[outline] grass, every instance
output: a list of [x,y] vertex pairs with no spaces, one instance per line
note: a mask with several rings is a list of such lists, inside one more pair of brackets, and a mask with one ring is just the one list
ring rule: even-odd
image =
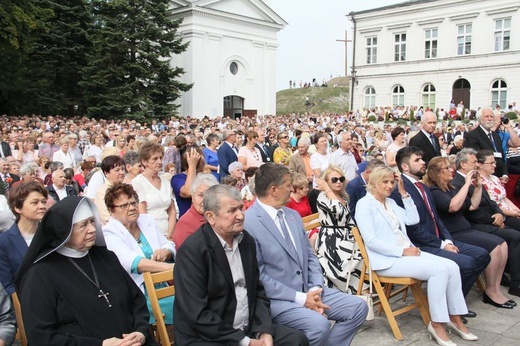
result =
[[[335,88],[332,87],[333,84],[329,83],[329,87],[298,88],[282,90],[277,93],[277,107],[276,114],[306,113],[304,112],[320,113],[326,112],[329,113],[343,113],[348,111],[350,100],[349,87],[340,84]],[[308,96],[311,103],[316,104],[308,109],[305,104],[305,97]],[[322,102],[318,102],[321,97]]]

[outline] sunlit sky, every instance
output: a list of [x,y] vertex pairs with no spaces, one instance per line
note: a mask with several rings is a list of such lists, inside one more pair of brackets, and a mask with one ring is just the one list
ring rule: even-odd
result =
[[[328,80],[332,76],[343,76],[345,69],[345,43],[336,41],[336,39],[344,39],[346,29],[350,40],[353,36],[352,24],[346,15],[352,11],[358,11],[375,8],[402,2],[404,0],[365,0],[361,1],[345,0],[265,0],[265,2],[289,24],[278,33],[277,74],[277,91],[288,88],[289,80],[309,82],[314,78],[320,83],[324,79]],[[351,54],[353,44],[349,43],[348,50]],[[350,55],[348,59],[350,66],[352,59]]]

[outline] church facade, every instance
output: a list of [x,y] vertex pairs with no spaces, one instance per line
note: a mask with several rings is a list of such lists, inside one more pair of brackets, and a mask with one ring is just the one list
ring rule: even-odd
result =
[[412,0],[388,6],[356,12],[351,12],[348,16],[354,26],[354,56],[352,68],[352,110],[379,106],[412,105],[446,109],[452,99],[457,105],[461,100],[466,108],[475,109],[479,107],[500,105],[503,110],[513,102],[520,102],[520,2],[516,0],[491,1],[487,0]]
[[178,32],[190,43],[186,52],[172,58],[171,64],[184,68],[185,73],[180,80],[185,83],[194,83],[192,89],[180,97],[180,115],[200,118],[206,116],[227,116],[234,117],[275,114],[276,110],[276,87],[275,83],[276,71],[277,34],[287,23],[261,0],[171,0],[172,18],[184,18]]

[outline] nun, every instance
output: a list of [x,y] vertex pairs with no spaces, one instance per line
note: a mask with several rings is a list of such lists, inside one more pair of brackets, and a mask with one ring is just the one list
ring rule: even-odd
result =
[[157,345],[148,331],[149,314],[144,295],[120,264],[116,256],[106,248],[100,225],[96,207],[88,198],[72,196],[62,200],[50,208],[44,217],[25,256],[16,279],[16,290],[19,294],[28,343],[34,345]]

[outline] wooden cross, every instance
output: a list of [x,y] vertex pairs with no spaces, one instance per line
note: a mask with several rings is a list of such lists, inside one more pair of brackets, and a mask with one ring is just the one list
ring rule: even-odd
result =
[[337,39],[336,41],[340,42],[344,42],[345,46],[345,77],[347,77],[348,71],[348,42],[352,42],[352,40],[348,40],[348,34],[346,29],[345,31],[345,38],[341,40],[342,39]]

